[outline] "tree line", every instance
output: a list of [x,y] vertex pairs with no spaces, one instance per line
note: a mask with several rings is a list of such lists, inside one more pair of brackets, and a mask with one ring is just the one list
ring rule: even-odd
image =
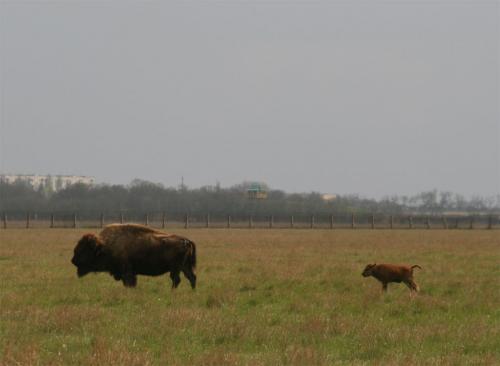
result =
[[338,215],[354,213],[361,214],[405,214],[409,213],[442,214],[448,212],[465,212],[470,214],[485,213],[498,213],[500,209],[500,196],[492,197],[476,197],[466,198],[461,195],[449,192],[428,191],[411,196],[392,196],[377,200],[354,195],[338,195],[334,200],[324,200],[322,194],[317,192],[303,193],[289,193],[263,185],[267,192],[267,199],[249,199],[247,193],[250,183],[244,182],[240,184],[224,188],[219,185],[196,188],[191,189],[182,185],[178,187],[166,187],[161,184],[136,179],[127,185],[111,185],[103,184],[91,186],[83,184],[75,184],[55,192],[43,186],[34,189],[30,184],[19,180],[13,183],[0,182],[0,211],[5,213],[14,212],[78,212],[80,216],[95,216],[96,212],[110,213],[125,212],[143,213],[152,212],[164,212],[171,216],[194,215],[204,215],[208,213],[214,217],[229,215],[236,218],[250,215],[259,216],[273,215],[277,217],[319,215]]

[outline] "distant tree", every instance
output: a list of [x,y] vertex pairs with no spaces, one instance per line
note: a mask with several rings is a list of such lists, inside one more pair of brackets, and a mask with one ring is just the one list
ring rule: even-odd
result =
[[467,202],[465,198],[461,195],[459,194],[455,194],[454,197],[454,206],[456,210],[464,210],[464,212],[467,208]]
[[55,190],[58,191],[62,189],[63,187],[63,180],[61,176],[58,176],[55,183]]
[[433,190],[431,191],[423,192],[421,193],[417,196],[419,201],[419,210],[432,213],[436,213],[438,208],[438,201],[437,196],[438,198],[437,190]]
[[[208,213],[215,217],[223,218],[227,215],[246,220],[249,215],[264,217],[272,215],[278,218],[293,215],[303,219],[312,215],[347,215],[355,213],[361,216],[376,213],[430,212],[434,214],[447,210],[456,210],[480,213],[500,211],[500,197],[483,197],[475,196],[468,200],[462,196],[448,192],[426,191],[413,196],[392,196],[377,200],[361,197],[357,195],[339,195],[332,201],[324,200],[322,194],[317,192],[289,194],[281,190],[271,189],[264,183],[260,183],[268,192],[267,199],[259,200],[249,199],[246,191],[252,182],[245,182],[226,188],[219,185],[202,187],[197,189],[165,187],[161,184],[135,179],[128,185],[105,185],[89,186],[81,183],[72,185],[47,195],[48,183],[36,191],[29,183],[20,180],[10,184],[4,181],[0,182],[0,211],[16,212],[37,211],[78,212],[80,216],[88,215],[94,217],[101,212],[108,214],[123,212],[140,215],[157,212],[167,212],[170,217],[180,218],[187,213],[200,218]],[[62,184],[58,176],[55,185]]]
[[51,175],[48,175],[43,184],[42,182],[43,188],[43,193],[46,197],[50,197],[54,192],[54,183],[53,179]]
[[440,192],[439,206],[441,210],[449,210],[453,209],[453,194],[450,192]]

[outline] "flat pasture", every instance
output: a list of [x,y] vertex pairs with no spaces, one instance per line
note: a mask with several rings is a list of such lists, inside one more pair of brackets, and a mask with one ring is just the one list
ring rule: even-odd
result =
[[[139,276],[138,288],[128,289],[107,274],[92,274],[78,280],[75,268],[70,262],[74,245],[83,233],[96,230],[66,229],[0,229],[0,365],[11,365],[349,365],[381,364],[388,365],[500,365],[500,232],[496,230],[322,230],[179,229],[175,230],[196,242],[198,257],[198,288],[193,292],[184,276],[178,289],[172,292],[168,275],[153,277]],[[382,295],[380,284],[374,279],[360,276],[364,266],[371,262],[386,262],[419,264],[423,270],[415,269],[415,278],[422,291],[411,299],[407,286],[392,283],[387,294]]]

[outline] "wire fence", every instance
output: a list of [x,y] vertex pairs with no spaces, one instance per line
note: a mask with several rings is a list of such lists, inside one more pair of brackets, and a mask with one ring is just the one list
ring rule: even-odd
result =
[[136,223],[157,228],[239,228],[262,229],[283,229],[287,228],[300,229],[470,229],[500,229],[500,215],[470,215],[466,216],[438,215],[398,215],[376,214],[301,215],[229,215],[193,214],[175,215],[164,212],[152,212],[148,213],[132,212],[99,213],[57,212],[8,212],[1,215],[0,227],[4,229],[19,228],[100,228],[112,223]]

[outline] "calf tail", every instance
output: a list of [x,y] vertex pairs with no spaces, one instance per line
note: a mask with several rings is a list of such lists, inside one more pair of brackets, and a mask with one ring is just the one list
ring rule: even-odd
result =
[[414,265],[410,268],[413,270],[415,268],[423,269],[418,265]]

